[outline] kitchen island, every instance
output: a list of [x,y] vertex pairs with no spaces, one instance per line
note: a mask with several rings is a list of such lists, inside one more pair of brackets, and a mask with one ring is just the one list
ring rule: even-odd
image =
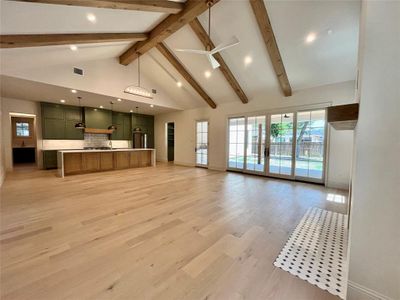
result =
[[68,175],[81,174],[87,173],[122,169],[155,166],[156,162],[155,149],[118,149],[100,150],[96,149],[92,150],[61,150],[57,152],[57,159],[58,173],[61,178]]

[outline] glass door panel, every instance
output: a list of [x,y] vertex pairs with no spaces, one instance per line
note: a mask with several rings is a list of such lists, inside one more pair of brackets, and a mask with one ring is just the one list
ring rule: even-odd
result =
[[208,164],[208,121],[197,121],[196,126],[196,165],[206,167]]
[[297,112],[297,126],[295,160],[296,164],[295,173],[295,177],[310,178],[315,180],[323,181],[324,171],[324,161],[325,129],[326,125],[325,118],[325,110],[317,110],[313,111]]
[[293,165],[293,161],[292,157],[293,153],[293,138],[294,130],[293,126],[294,122],[294,113],[287,113],[285,114],[274,114],[270,116],[269,139],[269,149],[268,162],[269,164],[268,173],[272,175],[277,175],[292,176]]
[[247,128],[246,135],[247,133],[246,154],[246,170],[253,172],[264,172],[265,160],[264,152],[265,146],[265,136],[266,116],[253,116],[247,118]]
[[237,118],[230,118],[228,126],[229,126],[229,134],[228,165],[228,169],[237,169],[242,170],[244,167],[244,162],[245,140],[245,117],[239,117]]

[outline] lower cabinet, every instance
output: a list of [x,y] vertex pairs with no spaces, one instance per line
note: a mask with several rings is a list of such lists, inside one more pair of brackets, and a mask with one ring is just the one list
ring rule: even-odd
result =
[[81,173],[82,171],[82,153],[65,153],[64,156],[64,173],[67,174],[74,174]]
[[113,153],[100,153],[100,169],[103,170],[110,170],[114,169],[114,164]]
[[100,169],[100,154],[99,152],[96,152],[92,153],[82,153],[82,171],[85,172],[91,171],[92,172],[99,171]]
[[46,169],[57,169],[57,150],[43,150],[43,168]]
[[129,168],[130,166],[130,153],[128,152],[115,152],[114,155],[114,163],[115,169],[122,169]]

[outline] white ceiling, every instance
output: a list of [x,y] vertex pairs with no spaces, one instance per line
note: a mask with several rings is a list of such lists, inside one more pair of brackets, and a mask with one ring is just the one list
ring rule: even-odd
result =
[[[291,85],[295,94],[296,90],[355,79],[357,58],[358,26],[360,11],[360,1],[265,1],[276,38]],[[77,7],[58,5],[34,4],[1,0],[1,34],[33,33],[134,32],[148,32],[167,15],[159,13]],[[252,10],[248,1],[222,0],[212,8],[212,38],[215,44],[222,42],[235,35],[240,39],[239,45],[222,52],[222,55],[250,100],[254,95],[275,93],[280,90]],[[77,52],[73,52],[66,46],[8,49],[0,49],[1,74],[28,79],[24,74],[56,65],[80,65],[90,61],[96,62],[113,58],[118,65],[117,57],[129,47],[131,43],[81,44]],[[203,49],[202,45],[189,26],[185,26],[165,41],[169,47],[203,88],[217,104],[234,101],[242,104],[219,70],[211,70],[205,57],[181,52],[174,52],[174,48],[186,48]],[[178,109],[187,109],[207,105],[194,90],[157,50],[153,49],[142,57],[142,70],[148,81],[149,88],[156,87],[176,103],[172,106]],[[317,39],[311,44],[307,44],[303,41],[309,32],[317,33]],[[98,19],[94,25],[85,19],[87,13],[94,13]],[[209,14],[205,13],[198,18],[206,29]],[[253,62],[245,67],[244,60],[245,56],[252,56]],[[203,76],[206,70],[212,71],[212,75],[208,80]],[[176,87],[176,80],[184,83],[182,88]],[[47,96],[42,94],[30,94],[37,98]],[[64,74],[54,74],[60,78]],[[332,30],[332,34],[328,34],[328,30]]]

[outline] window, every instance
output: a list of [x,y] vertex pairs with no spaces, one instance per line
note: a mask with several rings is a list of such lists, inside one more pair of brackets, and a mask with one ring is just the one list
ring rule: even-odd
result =
[[16,122],[16,136],[19,137],[29,137],[30,135],[29,127],[29,123],[21,122]]

